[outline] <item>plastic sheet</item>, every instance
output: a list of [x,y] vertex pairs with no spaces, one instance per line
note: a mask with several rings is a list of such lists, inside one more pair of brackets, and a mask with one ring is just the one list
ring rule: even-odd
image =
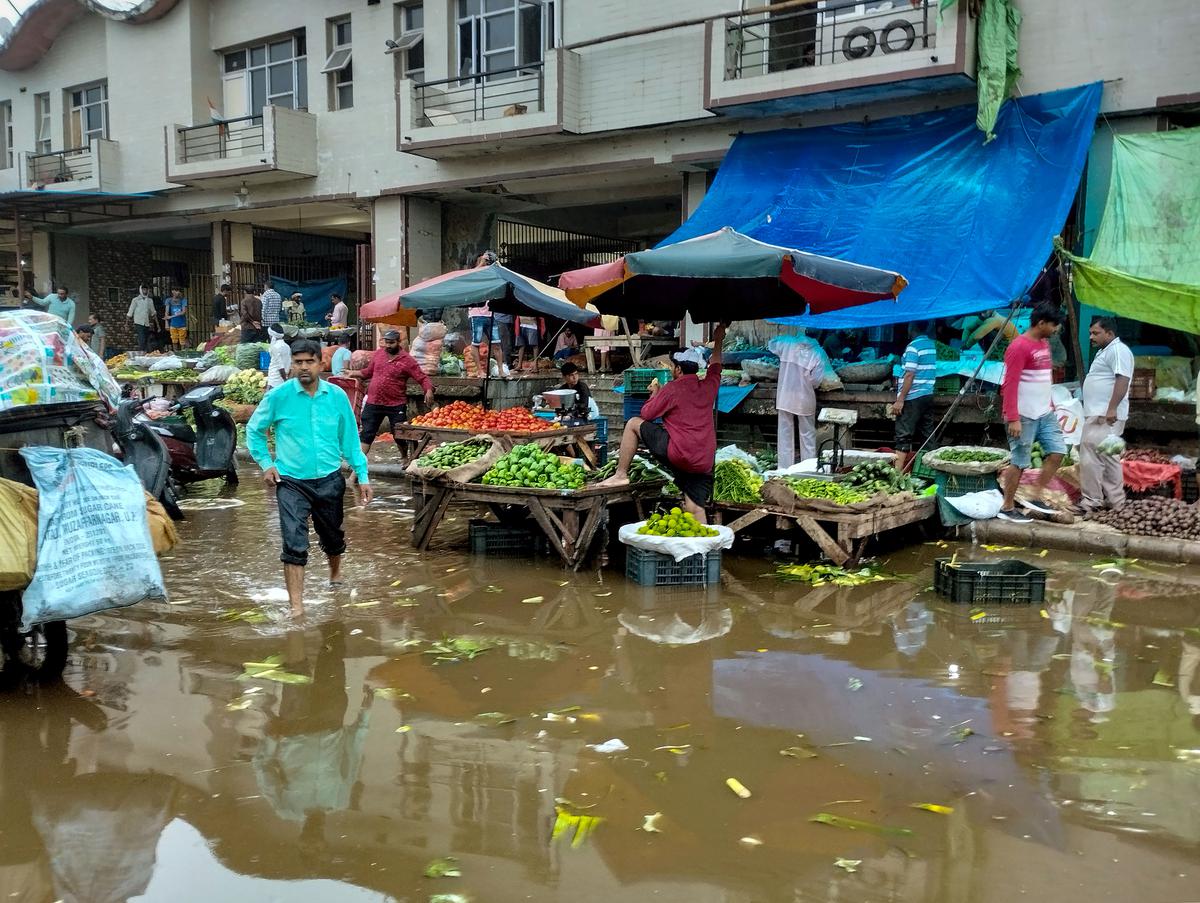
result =
[[877,121],[742,135],[737,138],[699,208],[664,244],[671,244],[729,226],[753,238],[903,273],[910,283],[897,302],[883,301],[829,313],[778,321],[824,328],[854,328],[963,314],[1006,305],[1029,289],[1046,261],[1075,196],[1099,106],[1101,87],[1099,83],[1006,102],[998,115],[995,140],[985,144],[975,124],[975,105]]
[[114,408],[120,398],[120,388],[98,356],[76,338],[70,326],[58,317],[39,311],[19,310],[0,314],[0,411],[32,405],[104,400]]

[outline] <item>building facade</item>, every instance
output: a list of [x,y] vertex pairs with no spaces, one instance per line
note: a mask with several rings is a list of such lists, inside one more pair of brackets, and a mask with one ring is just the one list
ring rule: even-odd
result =
[[[939,16],[938,0],[787,0],[767,5],[727,0],[451,0],[302,0],[269,4],[238,0],[148,0],[118,14],[90,0],[38,0],[9,34],[0,50],[0,209],[8,230],[0,243],[0,279],[44,293],[64,282],[77,297],[80,316],[96,311],[119,327],[139,280],[205,294],[222,281],[244,284],[269,274],[308,279],[344,274],[361,301],[465,263],[489,246],[517,266],[544,276],[659,240],[693,210],[737,132],[883,117],[974,101],[975,4],[962,0]],[[1029,94],[1103,80],[1104,131],[1183,125],[1200,105],[1200,73],[1195,64],[1200,8],[1193,0],[1155,0],[1132,11],[1122,0],[1014,0],[1022,15],[1019,92]],[[1089,211],[1107,160],[1098,152],[1086,187]]]

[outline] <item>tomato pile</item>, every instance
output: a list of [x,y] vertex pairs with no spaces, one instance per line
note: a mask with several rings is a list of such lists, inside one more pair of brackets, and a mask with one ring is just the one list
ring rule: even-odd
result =
[[456,401],[448,405],[434,409],[428,413],[414,418],[412,425],[480,432],[517,431],[538,432],[554,429],[553,423],[533,415],[526,407],[515,407],[500,411],[484,411],[482,407],[462,401]]

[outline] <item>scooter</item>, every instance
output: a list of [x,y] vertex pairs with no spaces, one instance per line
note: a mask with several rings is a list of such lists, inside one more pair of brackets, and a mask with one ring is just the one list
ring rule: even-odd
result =
[[235,453],[237,431],[235,423],[229,413],[214,403],[224,396],[220,385],[196,387],[181,396],[171,408],[179,413],[190,408],[194,413],[195,429],[178,421],[148,421],[149,427],[161,437],[170,457],[170,476],[179,485],[222,477],[228,485],[236,485],[238,481]]
[[152,421],[137,418],[149,399],[123,398],[118,405],[112,429],[113,436],[125,463],[133,467],[146,491],[158,500],[173,520],[183,520],[183,513],[177,504],[178,498],[177,487],[170,475],[170,454],[160,434],[151,428]]

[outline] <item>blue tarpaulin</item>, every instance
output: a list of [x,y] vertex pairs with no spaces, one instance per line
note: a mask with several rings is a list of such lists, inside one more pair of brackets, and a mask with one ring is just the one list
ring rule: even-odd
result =
[[293,293],[300,292],[305,309],[306,321],[325,325],[325,318],[332,310],[332,294],[336,293],[345,298],[347,285],[347,279],[343,276],[330,279],[296,282],[276,276],[271,277],[276,291],[286,300]]
[[882,301],[829,313],[777,320],[820,328],[860,328],[927,318],[955,316],[1010,304],[1026,292],[1051,254],[1053,237],[1061,230],[1077,190],[1099,107],[1100,83],[1012,100],[1001,109],[994,140],[985,145],[976,127],[974,105],[878,121],[742,135],[735,140],[701,206],[663,245],[709,233],[726,226],[760,240],[898,272],[910,282],[898,301]]

